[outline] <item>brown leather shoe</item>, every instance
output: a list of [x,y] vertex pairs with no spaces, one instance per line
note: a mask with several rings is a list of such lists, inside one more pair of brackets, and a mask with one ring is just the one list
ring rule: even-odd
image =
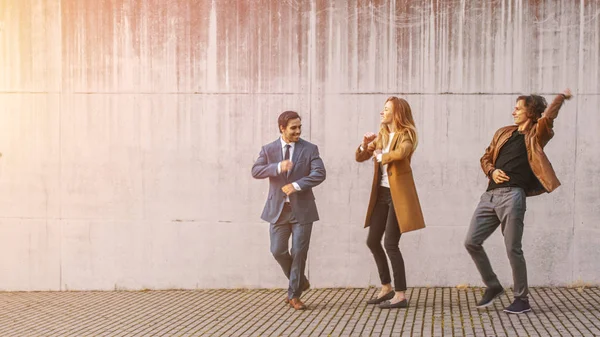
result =
[[[305,285],[304,283],[304,287],[301,289],[303,293],[304,292],[309,290],[311,285],[310,284],[307,278]],[[284,298],[284,303],[289,304],[290,301],[286,294],[285,300]]]
[[303,310],[307,309],[306,305],[305,305],[301,302],[299,298],[293,298],[289,300],[289,302],[290,306],[296,310]]

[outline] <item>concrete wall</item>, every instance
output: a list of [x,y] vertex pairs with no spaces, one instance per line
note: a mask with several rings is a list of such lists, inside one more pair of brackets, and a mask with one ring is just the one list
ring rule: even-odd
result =
[[[600,282],[600,132],[600,1],[586,0],[529,1],[519,0],[474,1],[292,0],[169,0],[0,0],[0,211],[0,290],[35,290],[258,287],[284,287],[286,282],[268,249],[268,225],[259,219],[269,182],[251,179],[250,169],[262,145],[277,138],[276,116],[285,109],[295,109],[303,115],[304,138],[319,145],[329,178],[315,190],[322,219],[314,227],[307,273],[314,287],[378,285],[377,272],[365,242],[367,231],[362,228],[373,167],[354,162],[353,153],[365,131],[377,131],[378,113],[388,95],[399,95],[411,102],[421,142],[412,163],[428,228],[402,236],[401,245],[407,266],[409,286],[482,284],[463,243],[468,223],[487,181],[479,167],[479,159],[497,127],[512,123],[511,110],[517,94],[539,92],[548,98],[569,86],[576,96],[562,108],[547,152],[563,185],[554,193],[528,199],[524,247],[532,286]],[[499,231],[485,243],[501,280],[508,286],[513,282]]]

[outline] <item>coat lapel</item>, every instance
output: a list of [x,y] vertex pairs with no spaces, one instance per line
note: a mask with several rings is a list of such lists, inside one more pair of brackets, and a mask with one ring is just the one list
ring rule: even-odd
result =
[[394,136],[391,141],[389,151],[396,149],[397,144],[399,137],[399,132],[396,132],[394,135]]

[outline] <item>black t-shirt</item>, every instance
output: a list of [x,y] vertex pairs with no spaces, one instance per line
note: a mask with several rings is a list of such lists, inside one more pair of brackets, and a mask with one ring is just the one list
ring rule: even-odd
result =
[[521,133],[517,130],[515,130],[507,142],[501,148],[494,167],[503,171],[511,178],[508,182],[497,184],[491,178],[487,190],[488,191],[503,187],[520,187],[526,190],[538,183],[539,183],[532,171],[528,160],[524,134]]

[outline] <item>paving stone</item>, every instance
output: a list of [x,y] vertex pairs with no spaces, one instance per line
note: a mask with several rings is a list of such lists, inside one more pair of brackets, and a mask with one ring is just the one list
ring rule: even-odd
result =
[[501,311],[513,301],[510,289],[489,308],[481,310],[474,308],[482,293],[482,288],[411,288],[406,292],[410,307],[403,309],[382,310],[374,305],[366,305],[365,301],[377,295],[377,289],[311,289],[302,296],[309,309],[305,311],[295,311],[283,302],[285,290],[227,290],[112,292],[0,292],[0,336],[267,336],[600,336],[600,288],[531,288],[530,302],[534,311],[520,315],[510,315]]

